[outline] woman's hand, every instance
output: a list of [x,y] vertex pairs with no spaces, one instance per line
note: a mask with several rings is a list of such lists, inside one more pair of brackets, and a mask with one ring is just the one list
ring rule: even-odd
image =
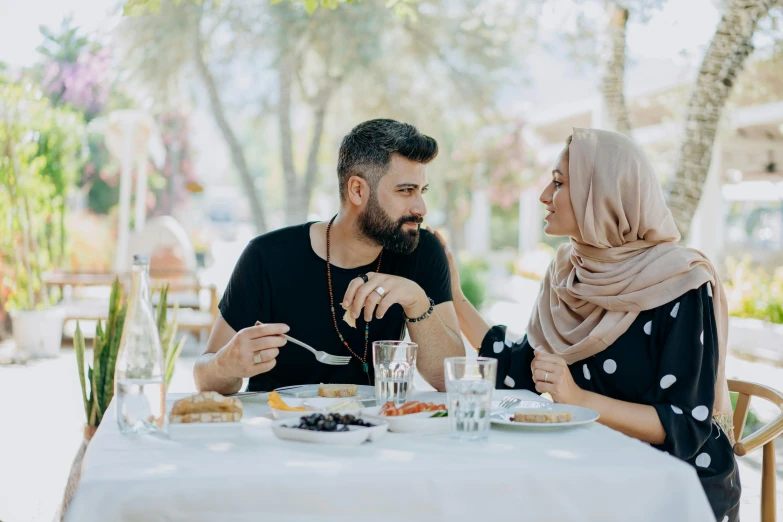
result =
[[452,292],[452,298],[455,303],[463,297],[458,269],[451,250],[442,234],[436,230],[428,228],[440,242],[444,249],[448,260]]
[[540,350],[535,350],[535,356],[531,366],[533,378],[536,390],[540,393],[548,392],[556,403],[561,403],[573,405],[581,405],[586,393],[574,381],[568,366],[560,356],[549,354]]

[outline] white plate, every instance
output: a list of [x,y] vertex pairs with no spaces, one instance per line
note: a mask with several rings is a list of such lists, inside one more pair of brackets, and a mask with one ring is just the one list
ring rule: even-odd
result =
[[[517,428],[531,428],[540,429],[573,427],[594,422],[599,418],[599,414],[593,410],[581,407],[563,404],[543,403],[536,403],[530,404],[526,403],[503,412],[493,411],[491,418],[492,424],[512,427]],[[520,410],[528,410],[532,408],[551,411],[567,411],[571,412],[572,420],[568,422],[552,423],[534,423],[516,422],[512,420],[515,411]]]
[[210,439],[217,440],[238,437],[242,435],[242,422],[196,422],[194,423],[169,423],[167,428],[169,436],[173,439],[185,440],[192,439]]
[[[306,398],[319,398],[318,391],[319,384],[311,384],[309,385],[299,385],[279,388],[275,390],[283,397]],[[357,395],[353,397],[344,397],[339,399],[352,398],[362,402],[375,400],[375,386],[358,385]]]
[[358,445],[368,441],[376,441],[381,439],[386,433],[388,429],[388,423],[379,423],[372,427],[349,426],[349,431],[345,432],[324,432],[312,431],[296,428],[298,421],[289,419],[284,419],[272,422],[272,431],[279,439],[288,440],[328,444],[347,445]]
[[428,434],[449,433],[450,426],[448,417],[441,417],[431,418],[437,412],[424,412],[399,416],[379,416],[378,413],[381,407],[377,407],[366,408],[361,411],[361,417],[366,420],[372,423],[384,422],[389,424],[389,431],[400,433],[413,433]]

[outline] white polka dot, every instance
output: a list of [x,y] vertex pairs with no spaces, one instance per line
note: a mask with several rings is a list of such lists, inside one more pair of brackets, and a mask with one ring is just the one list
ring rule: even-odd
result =
[[683,412],[684,411],[680,408],[674,405],[671,405],[672,410],[677,414],[682,414]]
[[515,386],[515,382],[513,378],[510,376],[506,376],[506,377],[504,380],[504,384],[510,388],[512,388]]
[[652,321],[648,321],[644,326],[644,330],[645,334],[650,335],[651,335]]
[[706,420],[709,414],[709,411],[707,407],[701,404],[692,410],[692,416],[696,419],[700,421]]
[[507,345],[509,348],[512,347],[512,343],[507,337],[505,340],[506,347]]
[[590,370],[589,369],[586,364],[583,364],[583,371],[585,379],[590,380],[591,378]]
[[709,454],[705,453],[702,453],[697,456],[695,460],[695,464],[700,467],[705,468],[709,467],[709,466],[711,462],[711,458]]
[[675,376],[671,374],[666,374],[668,375],[663,376],[660,381],[660,385],[662,389],[666,389],[676,382],[676,380],[677,380]]
[[670,313],[671,317],[676,318],[679,310],[680,304],[681,303],[677,302]]
[[702,333],[700,335],[700,340],[701,344],[704,344],[704,333],[702,330]]
[[493,343],[493,351],[496,353],[500,353],[503,351],[504,347],[504,343],[500,341],[498,341]]
[[607,359],[603,364],[603,368],[606,373],[611,374],[615,373],[616,369],[617,369],[617,365],[615,361],[611,359]]
[[712,285],[708,283],[707,286],[707,292],[710,297],[713,297]]
[[724,517],[721,522],[728,522],[729,520],[729,516],[728,515],[724,516]]

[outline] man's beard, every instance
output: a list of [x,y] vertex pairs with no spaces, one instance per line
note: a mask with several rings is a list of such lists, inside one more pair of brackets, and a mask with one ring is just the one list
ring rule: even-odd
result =
[[389,251],[401,254],[411,254],[417,246],[419,241],[419,228],[412,230],[404,230],[403,225],[407,223],[414,223],[421,224],[423,218],[411,215],[403,217],[396,221],[391,218],[380,206],[376,194],[372,193],[365,210],[360,215],[358,219],[358,225],[361,232],[364,236]]

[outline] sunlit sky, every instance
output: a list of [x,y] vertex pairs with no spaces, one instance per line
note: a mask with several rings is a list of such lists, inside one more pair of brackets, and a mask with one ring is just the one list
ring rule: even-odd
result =
[[[692,73],[718,22],[719,14],[712,0],[669,0],[660,11],[654,13],[648,21],[640,23],[631,19],[628,32],[628,51],[629,57],[627,87],[630,94],[669,84]],[[16,67],[30,65],[38,59],[36,48],[42,40],[38,30],[40,24],[58,28],[63,17],[72,14],[76,23],[95,38],[104,35],[117,23],[115,0],[0,0],[0,60]],[[586,98],[595,93],[595,79],[588,68],[577,69],[565,59],[554,59],[548,51],[542,50],[531,54],[527,61],[526,73],[532,80],[530,88],[525,90],[525,99],[538,105]],[[562,30],[573,24],[573,5],[570,0],[554,0],[547,4],[540,19],[542,42],[556,47]]]

